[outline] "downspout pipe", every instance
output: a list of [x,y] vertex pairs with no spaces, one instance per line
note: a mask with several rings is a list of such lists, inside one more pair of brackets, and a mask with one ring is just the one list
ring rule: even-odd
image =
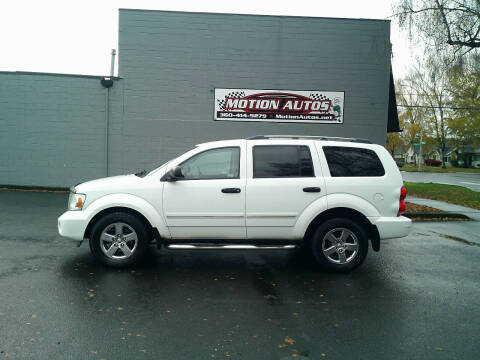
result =
[[105,170],[107,178],[110,174],[109,167],[109,112],[109,90],[113,85],[114,81],[113,81],[115,62],[116,50],[112,48],[111,53],[111,60],[110,73],[110,77],[105,77],[101,79],[101,84],[105,89],[105,134],[104,143],[105,165]]
[[106,176],[108,177],[110,173],[109,168],[109,111],[109,90],[113,85],[113,79],[109,77],[105,77],[101,79],[101,84],[105,89],[105,131],[104,146],[105,164],[105,168]]

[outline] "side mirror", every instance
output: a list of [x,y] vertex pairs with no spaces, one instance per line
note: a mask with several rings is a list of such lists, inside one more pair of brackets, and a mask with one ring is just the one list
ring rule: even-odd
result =
[[166,181],[171,182],[176,181],[184,177],[182,173],[181,168],[177,166],[174,167],[167,172],[161,177],[160,181]]
[[177,178],[182,178],[185,176],[182,173],[182,171],[180,167],[178,166],[176,166],[172,169],[174,177]]

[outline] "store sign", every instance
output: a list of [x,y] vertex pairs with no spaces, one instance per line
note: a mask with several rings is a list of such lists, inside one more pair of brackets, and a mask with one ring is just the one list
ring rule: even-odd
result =
[[343,123],[344,96],[344,92],[337,92],[316,90],[306,91],[282,90],[224,89],[215,89],[215,99],[214,120],[247,121],[286,122],[321,123]]

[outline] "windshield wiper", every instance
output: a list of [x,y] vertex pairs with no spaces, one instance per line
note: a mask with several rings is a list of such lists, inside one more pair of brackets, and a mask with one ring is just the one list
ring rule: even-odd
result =
[[147,172],[146,170],[143,170],[134,174],[139,177],[143,177],[142,178],[146,176]]

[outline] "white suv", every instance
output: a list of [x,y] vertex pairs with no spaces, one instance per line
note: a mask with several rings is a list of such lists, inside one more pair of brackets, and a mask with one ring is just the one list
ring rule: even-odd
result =
[[60,235],[79,240],[88,239],[93,255],[104,264],[118,267],[131,265],[139,260],[152,242],[172,248],[233,248],[290,247],[301,244],[311,250],[315,258],[323,268],[340,271],[348,271],[361,264],[367,253],[370,241],[375,252],[380,249],[380,239],[406,237],[411,227],[411,221],[404,216],[406,194],[401,175],[393,159],[384,147],[360,139],[300,136],[269,135],[252,137],[247,139],[218,141],[201,144],[188,152],[149,172],[105,178],[80,184],[71,189],[68,210],[57,220]]

